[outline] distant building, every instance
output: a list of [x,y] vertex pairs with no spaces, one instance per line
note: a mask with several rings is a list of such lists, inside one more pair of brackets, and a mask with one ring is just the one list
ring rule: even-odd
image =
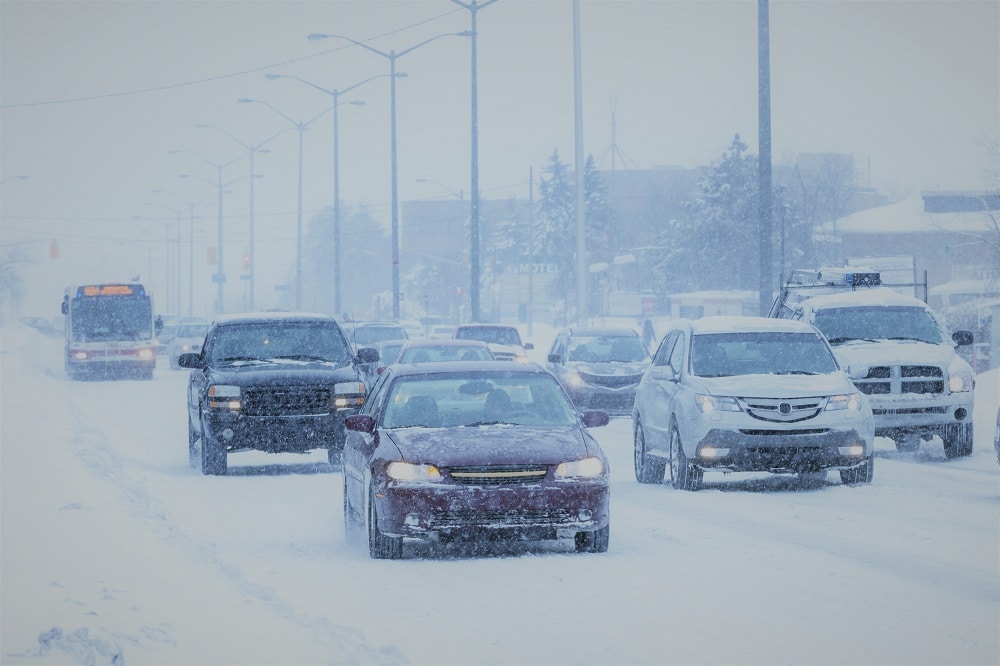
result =
[[997,249],[1000,238],[1000,192],[929,191],[897,203],[859,211],[822,227],[819,231],[825,242],[833,243],[836,256],[858,258],[869,256],[910,255],[914,257],[918,277],[926,270],[929,286],[933,288],[955,280],[997,280],[1000,276]]

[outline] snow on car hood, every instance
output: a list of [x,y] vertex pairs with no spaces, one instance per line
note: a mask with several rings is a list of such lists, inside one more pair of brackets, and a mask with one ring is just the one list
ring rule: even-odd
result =
[[955,355],[954,349],[948,344],[934,344],[912,340],[889,341],[884,340],[875,342],[854,341],[833,346],[833,351],[841,366],[845,368],[850,365],[860,366],[911,365],[935,365],[947,367]]
[[709,394],[720,396],[742,396],[764,398],[783,398],[806,397],[849,393],[855,389],[844,372],[836,372],[822,375],[794,375],[756,374],[721,377],[698,377],[693,379],[696,383],[700,383]]
[[433,464],[441,466],[528,463],[551,464],[580,459],[596,453],[597,447],[579,426],[549,427],[516,426],[500,424],[485,426],[470,426],[446,428],[402,428],[393,430],[388,434],[399,450],[403,459],[411,462]]

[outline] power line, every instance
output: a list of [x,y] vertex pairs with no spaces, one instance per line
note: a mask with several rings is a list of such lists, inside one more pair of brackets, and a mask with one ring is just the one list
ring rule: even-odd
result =
[[[8,104],[0,104],[0,109],[26,108],[75,103],[136,95],[182,88],[209,83],[251,74],[308,60],[346,49],[351,48],[354,44],[349,44],[332,48],[317,53],[244,70],[177,83],[123,91],[78,97]],[[368,42],[409,30],[440,19],[462,10],[454,9],[409,25],[402,27],[359,41]]]

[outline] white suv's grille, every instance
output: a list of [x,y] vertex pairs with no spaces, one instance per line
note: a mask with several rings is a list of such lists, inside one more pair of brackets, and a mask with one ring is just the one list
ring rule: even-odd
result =
[[785,399],[777,398],[745,398],[741,399],[742,406],[747,413],[754,418],[765,421],[787,423],[792,423],[807,420],[815,417],[821,411],[825,398],[810,397],[806,398]]

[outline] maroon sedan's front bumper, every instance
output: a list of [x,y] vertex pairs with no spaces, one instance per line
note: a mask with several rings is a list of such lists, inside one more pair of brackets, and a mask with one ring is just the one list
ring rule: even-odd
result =
[[529,540],[561,538],[604,528],[609,524],[609,482],[605,477],[600,479],[556,481],[547,481],[535,484],[478,486],[429,483],[417,484],[392,482],[375,494],[379,530],[386,534],[428,540],[473,539],[483,537]]

